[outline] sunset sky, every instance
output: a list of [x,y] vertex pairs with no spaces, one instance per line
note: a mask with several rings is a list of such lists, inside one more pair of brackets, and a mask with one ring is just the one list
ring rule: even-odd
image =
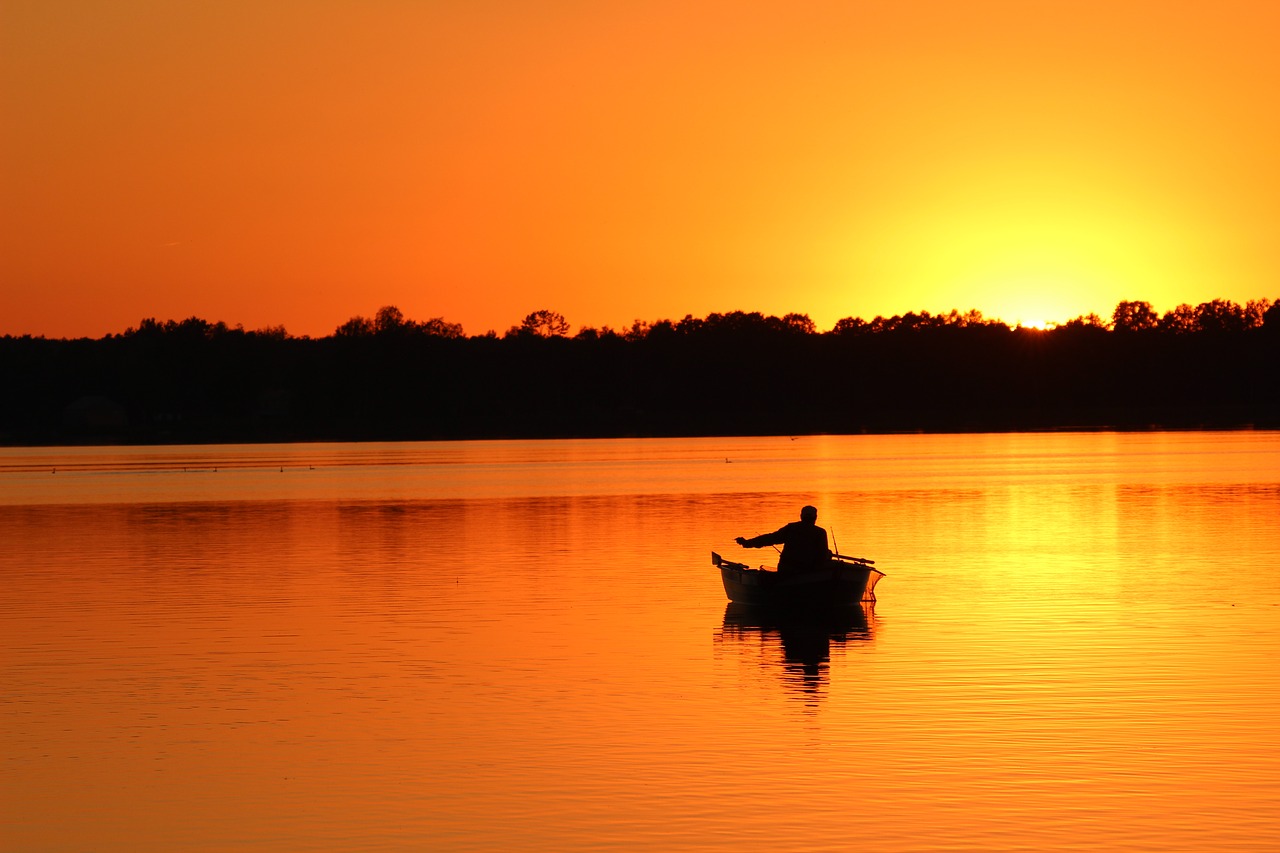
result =
[[842,317],[973,308],[1011,323],[1059,322],[1090,311],[1108,315],[1120,299],[1149,300],[1160,313],[1182,303],[1280,297],[1280,4],[1271,0],[962,0],[647,2],[333,0],[0,0],[0,334],[98,337],[155,318],[199,317],[252,327],[284,325],[291,334],[327,335],[346,319],[393,303],[412,319],[442,316],[473,334],[506,329],[537,308],[559,310],[576,329],[734,310],[808,313],[822,330]]

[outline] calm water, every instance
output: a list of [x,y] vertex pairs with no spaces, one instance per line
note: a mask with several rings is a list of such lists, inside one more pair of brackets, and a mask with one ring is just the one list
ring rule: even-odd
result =
[[[1032,849],[1274,851],[1280,825],[1280,433],[986,435],[0,450],[0,849],[17,851],[392,850],[874,851]],[[709,551],[769,561],[772,551],[742,552],[731,541],[790,522],[803,503],[814,503],[843,553],[873,558],[886,573],[875,608],[826,625],[777,625],[727,606]]]

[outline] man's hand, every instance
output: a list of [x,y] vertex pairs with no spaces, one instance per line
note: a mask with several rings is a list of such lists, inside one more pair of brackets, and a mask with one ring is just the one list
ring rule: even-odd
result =
[[748,547],[746,538],[740,536],[735,539],[736,543],[744,547]]

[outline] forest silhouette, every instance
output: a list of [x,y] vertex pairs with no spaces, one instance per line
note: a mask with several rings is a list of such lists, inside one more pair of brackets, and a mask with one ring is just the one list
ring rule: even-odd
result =
[[536,310],[506,332],[467,336],[460,325],[440,318],[414,322],[389,305],[370,318],[356,316],[322,338],[291,336],[281,327],[249,331],[192,317],[183,321],[144,319],[137,327],[99,339],[0,338],[0,442],[8,444],[231,442],[788,434],[924,431],[1280,427],[1280,303],[1264,299],[1241,305],[1221,299],[1160,314],[1145,302],[1120,302],[1110,319],[1087,315],[1048,330],[1008,326],[974,311],[842,319],[824,333],[803,313],[779,317],[741,311],[634,324],[625,330],[582,328],[574,335],[562,314]]

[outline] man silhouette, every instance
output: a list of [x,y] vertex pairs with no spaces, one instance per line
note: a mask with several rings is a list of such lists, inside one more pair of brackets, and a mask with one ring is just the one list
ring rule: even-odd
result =
[[737,537],[735,541],[743,547],[754,548],[782,544],[783,548],[778,563],[778,572],[789,573],[802,572],[821,568],[831,556],[826,529],[816,526],[817,510],[814,506],[804,506],[800,512],[800,520],[786,525],[774,532],[750,538]]

